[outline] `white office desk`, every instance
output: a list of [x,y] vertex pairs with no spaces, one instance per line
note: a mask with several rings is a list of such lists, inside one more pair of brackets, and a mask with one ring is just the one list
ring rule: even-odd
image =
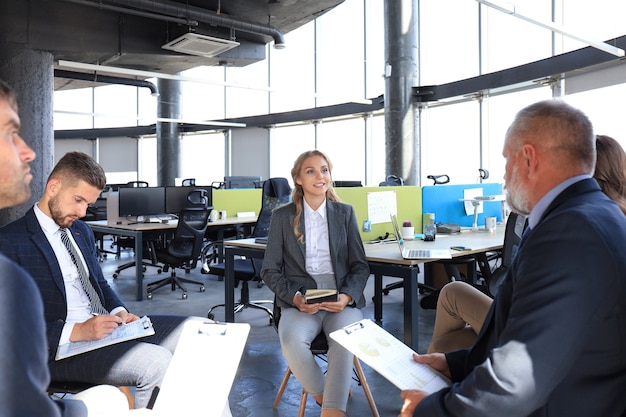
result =
[[202,321],[191,321],[186,323],[152,410],[159,416],[202,417],[221,417],[231,389],[247,339],[251,325],[244,323],[227,323],[208,325],[226,329],[224,336],[214,332],[207,334],[198,334]]
[[[404,280],[403,290],[404,294],[404,342],[417,352],[418,318],[420,306],[418,300],[418,281],[419,265],[429,262],[438,261],[438,259],[426,259],[406,260],[401,257],[397,242],[389,242],[372,244],[364,243],[365,251],[371,274],[375,277],[374,290],[374,315],[377,322],[382,323],[382,302],[383,290],[382,286],[383,276],[398,277]],[[465,251],[451,251],[453,258],[466,256],[501,249],[504,239],[505,225],[498,225],[496,231],[492,233],[485,230],[472,231],[464,229],[461,233],[450,235],[444,235],[438,234],[434,242],[425,242],[421,240],[406,241],[406,246],[420,248],[448,249],[452,246],[464,246],[472,249]],[[265,245],[256,243],[254,238],[225,241],[225,321],[230,322],[235,322],[234,303],[234,258],[237,254],[253,258],[262,258],[265,251]]]
[[[112,235],[128,237],[134,238],[135,244],[134,252],[136,265],[141,265],[143,250],[144,233],[149,234],[173,232],[176,229],[178,220],[170,220],[166,223],[155,222],[127,224],[120,224],[108,223],[107,220],[99,220],[86,222],[95,234]],[[218,239],[223,240],[223,229],[228,226],[237,225],[247,226],[251,227],[255,224],[257,217],[230,217],[226,219],[221,219],[208,223],[208,229],[213,228],[217,229]],[[143,268],[135,268],[136,292],[136,300],[139,301],[143,300],[143,294],[144,290],[143,285]],[[220,251],[220,261],[223,256]]]

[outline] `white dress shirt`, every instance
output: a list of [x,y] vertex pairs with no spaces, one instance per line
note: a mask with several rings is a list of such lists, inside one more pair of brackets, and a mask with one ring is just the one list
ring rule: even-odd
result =
[[[67,307],[66,323],[63,328],[59,342],[59,344],[63,344],[68,343],[75,323],[82,323],[92,317],[90,302],[80,280],[78,269],[74,264],[67,249],[61,240],[60,233],[60,227],[56,224],[54,220],[41,211],[37,205],[34,205],[34,212],[40,225],[54,252],[60,267],[63,277],[65,287]],[[75,247],[82,263],[87,271],[89,270],[84,260],[83,254],[73,238],[72,233],[67,233],[70,240]],[[113,314],[124,309],[119,307],[110,312]]]
[[326,199],[317,210],[313,210],[303,198],[303,206],[305,222],[306,266],[306,270],[310,275],[330,274],[334,274],[334,270],[332,265],[329,247],[329,241],[328,226],[326,208]]

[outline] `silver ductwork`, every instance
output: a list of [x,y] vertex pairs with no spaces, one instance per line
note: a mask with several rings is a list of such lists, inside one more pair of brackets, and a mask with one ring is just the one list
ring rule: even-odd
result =
[[244,32],[273,37],[275,49],[281,49],[285,48],[284,36],[280,30],[274,26],[261,24],[245,21],[194,6],[166,0],[106,0],[106,2],[99,0],[63,0],[68,2],[81,4],[98,8],[108,8],[112,5],[123,6],[124,8],[116,8],[120,13],[139,14],[148,17],[169,21],[188,22],[192,25],[196,22],[200,22]]

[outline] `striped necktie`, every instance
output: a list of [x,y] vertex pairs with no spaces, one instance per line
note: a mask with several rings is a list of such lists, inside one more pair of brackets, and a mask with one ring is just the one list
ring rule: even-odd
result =
[[92,313],[100,315],[103,314],[109,314],[102,304],[97,292],[89,280],[89,275],[80,259],[76,248],[69,238],[66,228],[59,228],[61,239],[78,271],[78,274],[83,288],[86,293],[91,305]]

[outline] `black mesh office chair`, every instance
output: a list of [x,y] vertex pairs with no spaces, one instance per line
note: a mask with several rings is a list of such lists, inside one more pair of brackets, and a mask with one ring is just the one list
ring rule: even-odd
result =
[[505,235],[501,255],[499,259],[499,264],[492,266],[489,259],[486,254],[477,254],[477,260],[480,270],[480,276],[483,280],[485,284],[476,286],[492,298],[496,296],[497,288],[505,274],[517,252],[522,235],[527,225],[528,221],[527,217],[513,212],[508,215],[505,231]]
[[191,269],[195,268],[199,259],[203,244],[209,216],[211,208],[184,208],[179,214],[178,223],[174,237],[165,247],[156,250],[156,257],[157,261],[163,264],[163,271],[166,272],[171,268],[171,272],[170,277],[147,284],[147,298],[151,300],[153,291],[170,284],[172,292],[178,288],[182,290],[182,298],[187,300],[187,291],[183,283],[192,283],[200,286],[199,291],[204,292],[205,288],[203,282],[177,277],[175,268],[184,268],[187,274]]
[[[505,228],[505,234],[502,249],[496,253],[480,253],[450,260],[437,261],[443,264],[449,281],[464,280],[474,286],[486,294],[493,298],[497,291],[497,287],[500,283],[511,263],[511,262],[517,251],[522,234],[527,224],[527,217],[512,212],[509,216]],[[422,307],[432,309],[436,308],[439,289],[425,297],[420,302]],[[476,279],[469,278],[460,273],[457,265],[466,264],[468,268],[468,273],[475,275]]]
[[[433,185],[436,185],[449,183],[450,179],[448,175],[444,174],[440,174],[436,175],[428,175],[427,178],[433,181]],[[391,290],[401,288],[404,286],[404,281],[400,280],[386,285],[383,291],[383,295],[388,295]],[[394,184],[392,181],[390,184],[390,177],[392,177],[391,180],[397,182],[393,177],[398,178],[392,175],[387,177],[387,181],[379,184],[381,186],[396,185],[403,185],[401,178],[399,183]],[[420,286],[420,293],[428,292],[435,295],[436,289],[425,285]],[[425,305],[430,305],[428,297],[422,304]]]
[[[262,190],[262,203],[260,212],[254,227],[252,237],[257,238],[268,237],[272,212],[276,207],[288,203],[290,199],[291,190],[287,178],[278,178],[270,178],[263,183]],[[270,324],[273,324],[273,317],[272,310],[262,305],[273,302],[270,300],[264,300],[250,301],[248,282],[254,280],[260,280],[260,273],[262,262],[260,259],[235,259],[234,272],[236,288],[241,281],[242,285],[239,302],[235,304],[235,313],[242,311],[245,308],[254,308],[266,311],[270,317]],[[224,263],[207,264],[209,274],[221,276],[225,276],[225,267]],[[211,307],[208,311],[208,317],[212,319],[214,318],[212,311],[216,308],[225,306],[223,303]],[[211,251],[210,245],[203,250]]]
[[385,181],[380,182],[378,186],[403,186],[404,182],[403,178],[399,177],[396,175],[391,174],[386,177]]
[[[353,379],[357,384],[362,386],[364,393],[374,417],[380,417],[375,402],[364,373],[359,359],[354,355]],[[318,357],[321,361],[326,362],[326,356],[328,352],[328,341],[323,331],[321,331],[312,342],[310,348],[312,354]],[[278,407],[291,375],[291,369],[287,367],[273,404],[274,409]],[[298,417],[304,417],[308,394],[306,390],[302,388],[298,413]],[[274,325],[277,332],[280,319],[280,315],[281,311],[274,299],[274,307],[273,311],[274,319]]]

